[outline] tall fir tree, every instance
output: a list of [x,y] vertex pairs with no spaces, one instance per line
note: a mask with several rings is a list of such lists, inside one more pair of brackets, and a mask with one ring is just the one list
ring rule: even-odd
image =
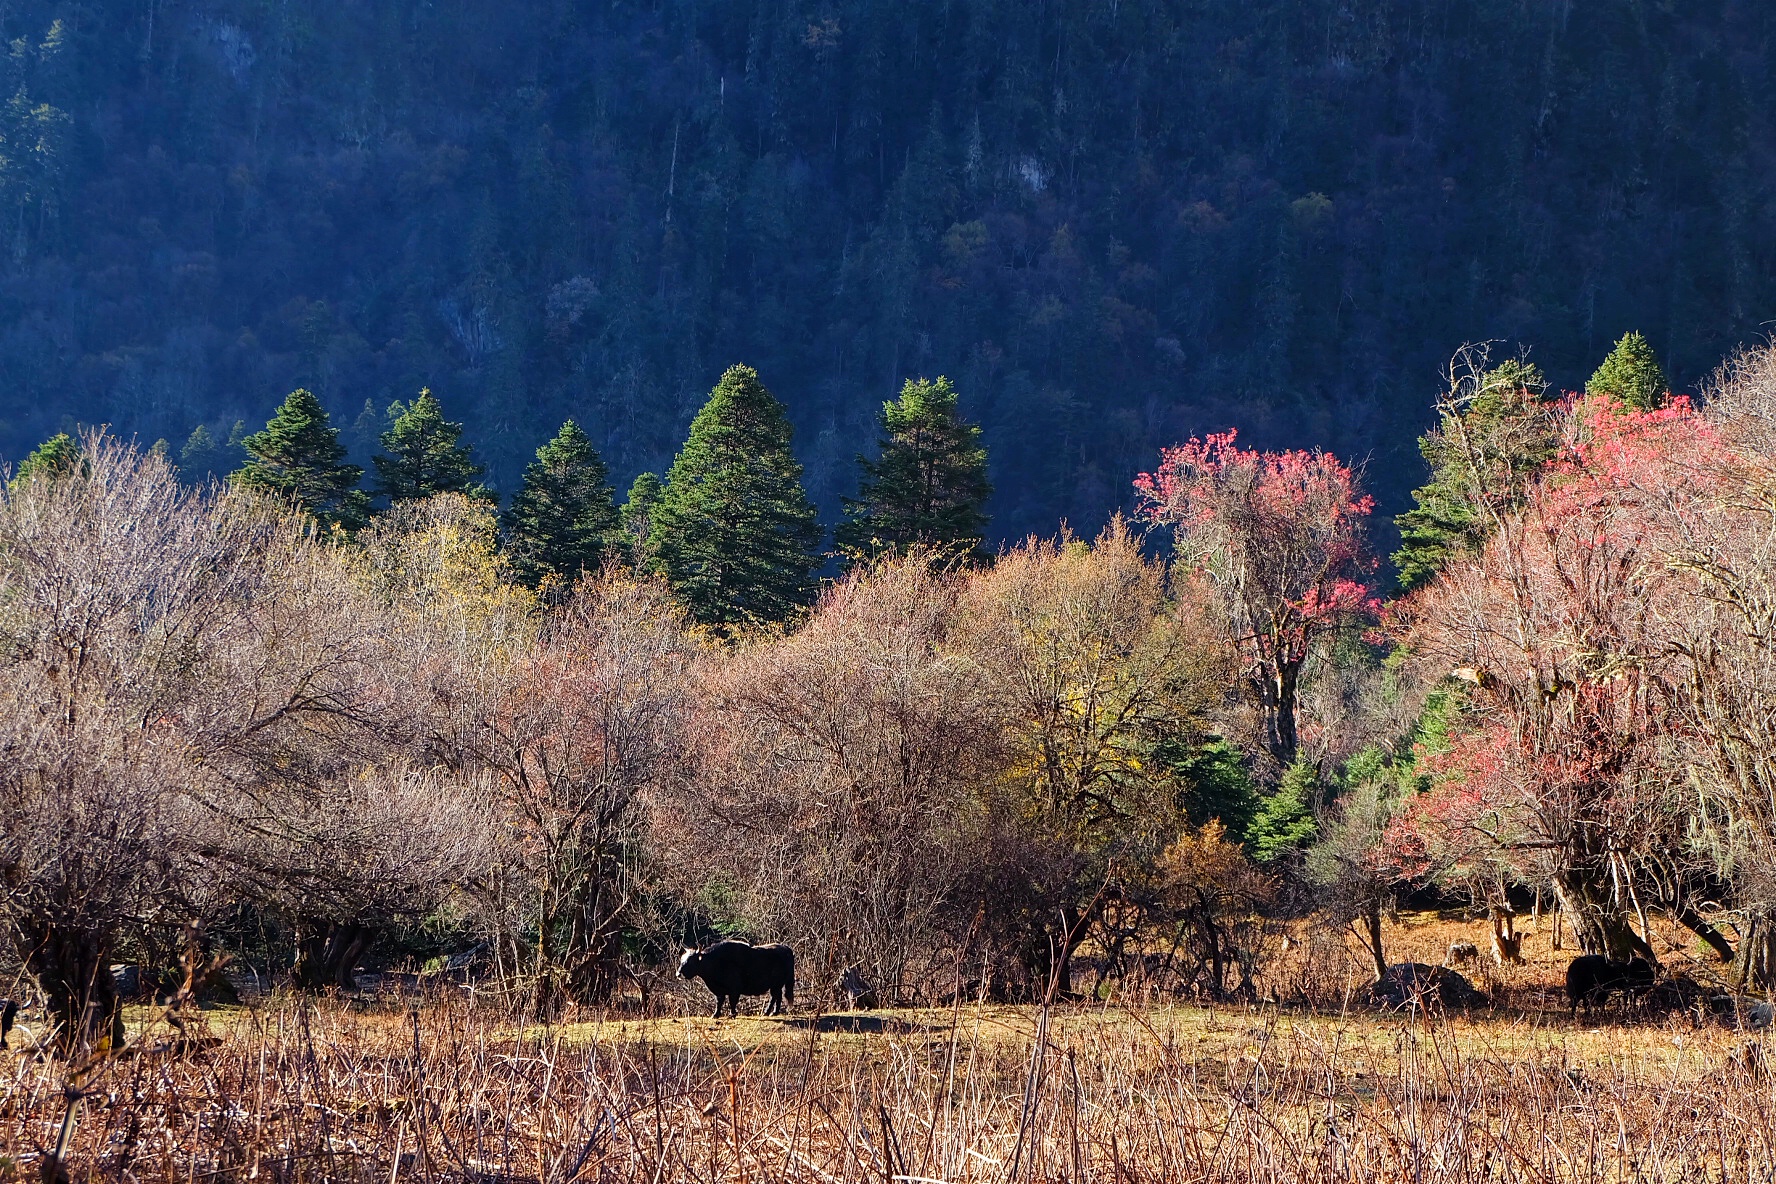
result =
[[490,501],[495,499],[492,492],[478,482],[485,470],[471,460],[469,447],[460,444],[464,425],[444,419],[441,405],[429,389],[422,389],[416,400],[397,411],[392,427],[380,436],[383,453],[372,458],[378,473],[376,492],[394,501],[422,499],[439,493],[458,493]]
[[542,446],[524,472],[522,485],[503,517],[503,525],[519,575],[534,589],[549,580],[570,584],[584,570],[597,570],[618,531],[618,517],[605,465],[588,436],[570,418],[554,438]]
[[813,574],[822,561],[816,550],[822,533],[801,482],[802,467],[791,452],[791,428],[783,407],[748,366],[733,366],[724,375],[697,416],[650,512],[649,543],[653,562],[695,621],[721,629],[783,621],[810,602],[814,587]]
[[240,440],[248,458],[230,479],[240,486],[265,490],[292,501],[324,525],[352,531],[363,524],[369,513],[368,497],[358,486],[364,470],[345,461],[346,451],[319,400],[307,389],[296,389],[286,399],[263,430]]
[[1401,593],[1430,582],[1450,561],[1479,550],[1492,530],[1487,500],[1500,512],[1519,504],[1527,480],[1556,455],[1557,443],[1546,382],[1538,368],[1524,361],[1512,361],[1483,374],[1479,392],[1457,416],[1445,414],[1438,428],[1419,439],[1419,448],[1432,472],[1431,481],[1412,492],[1416,507],[1396,517],[1402,544],[1392,557]]
[[1641,411],[1654,411],[1665,403],[1669,389],[1669,384],[1652,348],[1643,335],[1635,330],[1623,336],[1586,384],[1587,394],[1610,394],[1629,407]]
[[664,487],[659,476],[651,471],[639,474],[633,481],[623,505],[619,511],[622,544],[629,551],[633,565],[637,571],[645,571],[653,567],[650,539],[652,513]]
[[956,392],[946,377],[932,380],[907,380],[898,399],[884,404],[880,418],[879,456],[874,461],[859,456],[862,478],[859,498],[844,500],[849,520],[836,530],[837,545],[856,556],[871,557],[886,552],[902,553],[916,545],[978,555],[987,520],[983,507],[993,491],[986,474],[987,454],[980,442],[981,428],[960,420]]
[[19,489],[36,477],[55,480],[73,473],[80,460],[80,446],[68,433],[62,432],[47,440],[26,456],[20,463],[9,484],[11,488]]

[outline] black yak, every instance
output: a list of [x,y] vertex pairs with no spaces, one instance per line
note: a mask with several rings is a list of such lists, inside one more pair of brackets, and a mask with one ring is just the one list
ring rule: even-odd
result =
[[786,997],[790,1004],[794,1004],[794,955],[790,947],[782,944],[754,946],[740,940],[723,940],[701,951],[685,948],[679,966],[679,976],[685,978],[701,978],[716,997],[715,1017],[720,1019],[724,999],[728,1004],[731,1014],[736,1015],[739,996],[770,994],[764,1014],[782,1014]]
[[1592,1008],[1604,1004],[1612,993],[1619,993],[1625,998],[1647,994],[1655,985],[1655,970],[1651,963],[1640,957],[1634,957],[1625,962],[1612,962],[1602,955],[1587,954],[1576,958],[1569,964],[1566,975],[1566,990],[1571,1010],[1575,1016],[1581,1002]]
[[0,1049],[7,1049],[7,1039],[14,1025],[15,1019],[20,1008],[16,1001],[9,999],[0,999]]

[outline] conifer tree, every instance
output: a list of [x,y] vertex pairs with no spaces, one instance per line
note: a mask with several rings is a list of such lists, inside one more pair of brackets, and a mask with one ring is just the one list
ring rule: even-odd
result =
[[1650,345],[1642,334],[1632,331],[1622,337],[1587,383],[1587,394],[1610,394],[1629,407],[1641,411],[1652,411],[1663,405],[1668,394],[1669,384]]
[[649,516],[651,559],[695,621],[720,628],[783,621],[811,600],[821,530],[800,481],[803,468],[791,452],[791,429],[783,407],[748,366],[733,366],[724,375],[692,423],[686,444],[675,460]]
[[622,545],[629,551],[633,565],[639,571],[646,571],[652,566],[650,541],[652,512],[664,487],[660,477],[652,472],[643,472],[636,477],[619,512]]
[[1451,560],[1478,550],[1492,530],[1487,501],[1500,513],[1518,505],[1527,479],[1555,455],[1557,442],[1545,380],[1536,366],[1516,359],[1483,373],[1476,384],[1478,391],[1459,411],[1445,410],[1438,428],[1419,439],[1419,449],[1433,472],[1430,482],[1412,492],[1416,507],[1396,517],[1402,544],[1392,557],[1402,593],[1428,582]]
[[1312,761],[1302,758],[1286,767],[1276,791],[1261,801],[1247,832],[1247,843],[1254,859],[1267,865],[1299,851],[1317,835],[1318,828],[1313,809],[1319,790],[1319,769]]
[[262,431],[244,437],[240,443],[248,455],[245,464],[230,478],[238,485],[265,490],[292,501],[325,525],[353,530],[362,525],[368,516],[368,497],[358,486],[363,469],[345,462],[345,449],[319,400],[308,390],[299,388],[290,394]]
[[180,452],[179,465],[181,469],[191,474],[212,472],[215,467],[215,461],[220,452],[220,447],[206,426],[200,423],[192,432]]
[[840,547],[859,556],[872,556],[888,551],[903,552],[914,544],[978,554],[987,519],[983,507],[993,489],[986,476],[986,453],[980,444],[980,428],[959,419],[957,394],[947,377],[906,382],[899,399],[884,404],[880,420],[882,435],[877,459],[858,458],[863,474],[859,498],[844,501],[849,521],[840,526],[835,537]]
[[425,388],[416,399],[398,411],[391,428],[380,436],[383,453],[373,458],[378,475],[376,492],[394,501],[421,499],[440,493],[458,493],[491,501],[495,495],[478,481],[485,469],[471,461],[469,449],[460,442],[464,425],[444,419],[440,402]]
[[28,454],[20,463],[10,483],[11,488],[20,489],[34,477],[41,476],[51,481],[72,473],[79,461],[80,451],[78,443],[64,431],[49,439]]
[[570,418],[554,438],[542,446],[524,472],[522,485],[502,521],[517,570],[533,588],[552,576],[569,583],[584,570],[597,570],[618,528],[618,518],[605,464],[586,435]]

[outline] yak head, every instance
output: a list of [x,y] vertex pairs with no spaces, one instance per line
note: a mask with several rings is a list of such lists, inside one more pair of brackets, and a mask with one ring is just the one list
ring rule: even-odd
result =
[[699,950],[687,947],[683,950],[679,964],[678,973],[681,978],[691,978],[697,975],[701,967],[702,955]]

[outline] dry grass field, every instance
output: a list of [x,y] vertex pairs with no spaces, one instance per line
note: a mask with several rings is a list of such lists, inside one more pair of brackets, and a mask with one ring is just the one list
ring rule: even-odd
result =
[[[1692,1017],[1612,1013],[1574,1023],[1553,994],[1568,956],[1531,936],[1523,965],[1485,982],[1500,1003],[1470,1016],[1379,1015],[1355,1005],[1206,1007],[1159,999],[1115,999],[1043,1009],[992,1005],[710,1021],[694,991],[669,999],[653,1018],[627,1011],[551,1027],[515,1027],[507,1016],[451,993],[422,1003],[273,1000],[206,1013],[214,1043],[178,1055],[164,1025],[137,1031],[133,1051],[86,1074],[65,1165],[72,1180],[759,1181],[857,1182],[1166,1181],[1766,1180],[1776,1171],[1776,1087],[1750,1035]],[[64,1067],[16,1050],[0,1058],[0,1181],[36,1180],[66,1116]],[[1271,989],[1313,981],[1323,993],[1363,986],[1362,962],[1332,933],[1279,957]],[[1394,958],[1436,962],[1452,937],[1483,937],[1482,926],[1408,917],[1389,929]]]

